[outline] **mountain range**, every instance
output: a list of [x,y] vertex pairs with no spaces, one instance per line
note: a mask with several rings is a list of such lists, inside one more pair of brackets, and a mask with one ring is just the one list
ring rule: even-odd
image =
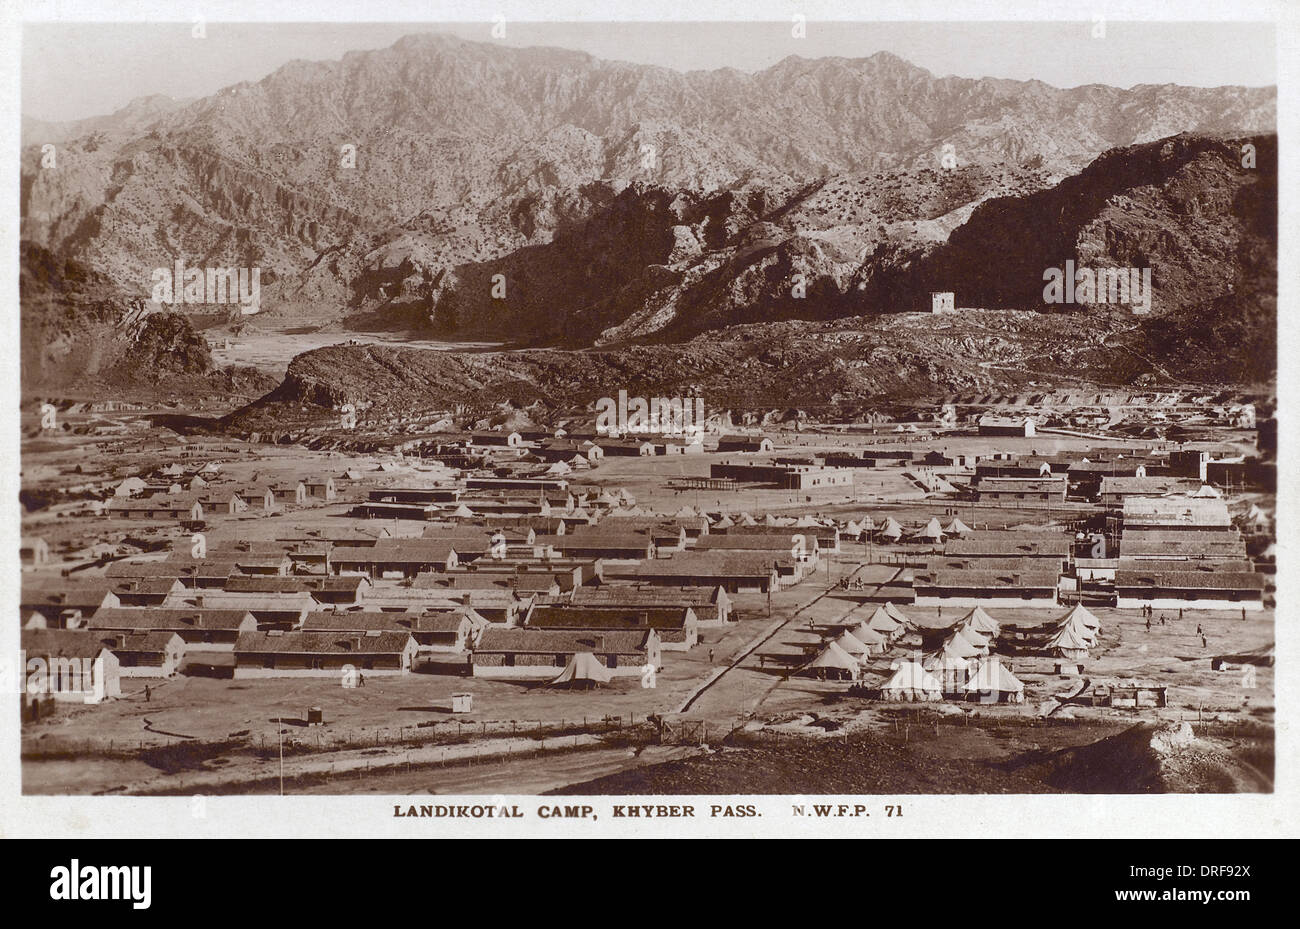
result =
[[[148,308],[153,269],[186,265],[261,268],[263,314],[252,325],[384,328],[572,347],[689,340],[700,333],[788,320],[831,320],[922,308],[930,290],[954,290],[962,307],[1041,310],[1042,270],[1071,258],[1101,265],[1154,267],[1157,315],[1171,332],[1197,329],[1179,315],[1269,291],[1269,241],[1276,249],[1276,88],[1155,86],[1055,88],[1036,81],[939,77],[885,52],[861,59],[789,57],[762,71],[677,71],[550,48],[517,49],[435,35],[415,35],[382,50],[351,53],[333,62],[291,62],[267,77],[190,102],[146,97],[111,115],[69,125],[25,123],[21,199],[23,240],[93,271]],[[1237,165],[1242,144],[1257,145],[1259,168],[1252,173]]]

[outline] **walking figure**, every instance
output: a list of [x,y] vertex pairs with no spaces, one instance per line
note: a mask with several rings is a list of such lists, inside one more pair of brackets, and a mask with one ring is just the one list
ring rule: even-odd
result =
[[1165,614],[1162,613],[1160,617],[1160,622],[1161,626],[1165,626]]
[[1204,634],[1203,633],[1201,637],[1202,639],[1202,646],[1203,648],[1207,647],[1207,640]]
[[145,701],[150,703],[151,697],[151,690],[150,686],[146,685],[145,690]]
[[1149,617],[1146,621],[1145,625],[1146,627],[1146,631],[1149,633],[1151,629],[1151,623]]

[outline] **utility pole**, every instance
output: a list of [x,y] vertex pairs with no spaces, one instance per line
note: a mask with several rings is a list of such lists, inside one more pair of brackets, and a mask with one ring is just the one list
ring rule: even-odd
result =
[[283,739],[282,718],[277,718],[277,730],[279,742],[279,776],[280,796],[284,795]]

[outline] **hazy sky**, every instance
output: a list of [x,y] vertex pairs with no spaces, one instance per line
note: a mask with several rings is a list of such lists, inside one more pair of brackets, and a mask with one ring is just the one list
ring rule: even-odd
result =
[[582,50],[602,58],[648,63],[684,70],[732,67],[748,71],[763,69],[789,55],[863,57],[885,49],[939,75],[1038,79],[1061,88],[1100,82],[1122,87],[1146,83],[1261,86],[1277,83],[1274,27],[1267,23],[1105,23],[1105,38],[1092,38],[1092,15],[1082,6],[1079,21],[1066,23],[841,23],[808,21],[804,39],[791,37],[791,23],[507,23],[505,40],[492,39],[491,23],[438,25],[415,23],[349,24],[206,24],[204,39],[192,38],[190,22],[122,24],[28,23],[22,31],[22,105],[24,115],[54,121],[109,113],[139,96],[161,92],[176,97],[203,96],[240,81],[257,81],[292,59],[335,60],[348,51],[382,48],[410,33],[433,31],[516,46],[546,45]]

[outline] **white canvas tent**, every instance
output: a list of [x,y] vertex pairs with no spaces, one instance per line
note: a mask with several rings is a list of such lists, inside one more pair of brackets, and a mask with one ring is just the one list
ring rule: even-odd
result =
[[887,517],[878,532],[881,538],[897,540],[901,538],[903,534],[903,530],[900,524],[891,517]]
[[855,681],[860,677],[860,662],[832,640],[812,661],[805,666],[805,670],[823,679],[829,676],[842,677],[846,676]]
[[1055,624],[1059,627],[1069,624],[1076,624],[1095,631],[1100,629],[1100,622],[1093,614],[1080,604],[1074,607]]
[[892,602],[888,601],[882,606],[889,616],[906,628],[911,629],[915,628],[915,624],[892,604]]
[[881,694],[884,699],[900,701],[936,701],[942,699],[942,683],[915,661],[898,662],[892,676],[881,688]]
[[854,638],[870,648],[872,653],[880,653],[886,650],[889,644],[889,636],[872,628],[866,622],[848,631]]
[[1088,657],[1088,650],[1090,643],[1080,636],[1073,625],[1063,625],[1046,644],[1046,648],[1055,655],[1077,661]]
[[960,518],[954,517],[944,529],[945,534],[951,536],[965,537],[973,534],[973,530],[961,521]]
[[958,625],[964,628],[972,629],[990,637],[996,637],[1000,631],[1000,624],[995,620],[980,607],[975,607],[959,621]]
[[944,641],[941,647],[941,651],[963,658],[968,659],[988,653],[987,646],[980,647],[974,644],[954,630]]
[[571,657],[568,663],[561,673],[549,683],[554,686],[587,687],[600,683],[607,683],[613,678],[611,673],[591,652],[578,652]]
[[988,658],[978,663],[963,689],[969,699],[978,699],[984,702],[1024,702],[1024,684],[1000,663],[998,658]]
[[938,542],[943,540],[943,530],[937,517],[931,517],[925,526],[911,534],[910,538],[914,539]]
[[967,680],[971,666],[970,661],[945,651],[938,651],[924,657],[922,663],[924,668],[940,680],[944,693],[957,693]]
[[992,638],[967,625],[960,623],[960,622],[953,627],[953,634],[958,635],[974,646],[981,649],[987,654]]
[[1083,641],[1090,647],[1095,646],[1100,624],[1096,617],[1080,605],[1074,608],[1055,625],[1058,630],[1069,630],[1079,639]]
[[850,631],[844,631],[832,642],[849,654],[860,659],[870,655],[871,649],[867,644],[856,638]]
[[884,607],[880,605],[864,623],[878,633],[889,636],[900,634],[906,629],[903,624],[893,617]]

